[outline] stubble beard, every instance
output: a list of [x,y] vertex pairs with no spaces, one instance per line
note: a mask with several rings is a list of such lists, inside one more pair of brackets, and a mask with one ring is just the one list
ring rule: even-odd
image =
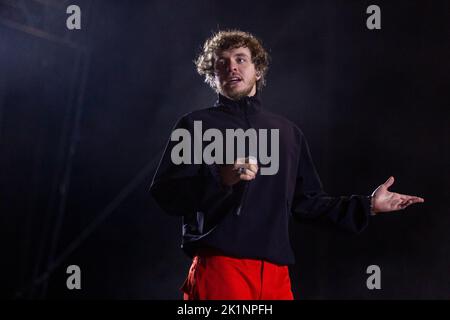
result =
[[256,83],[256,78],[253,78],[253,79],[250,84],[241,90],[227,90],[223,88],[221,88],[220,93],[227,96],[233,100],[239,100],[249,95],[253,89]]

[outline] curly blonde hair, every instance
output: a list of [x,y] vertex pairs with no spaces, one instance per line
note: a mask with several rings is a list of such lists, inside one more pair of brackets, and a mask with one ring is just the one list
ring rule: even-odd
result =
[[215,76],[214,68],[215,62],[215,57],[217,54],[226,50],[242,47],[247,47],[250,51],[255,68],[261,77],[257,82],[257,88],[259,91],[266,85],[266,76],[268,69],[270,57],[269,55],[262,45],[260,40],[248,32],[244,32],[239,30],[228,30],[224,31],[219,31],[206,40],[203,46],[203,50],[194,61],[197,71],[200,75],[205,76],[205,82],[209,84],[216,92],[218,89],[214,80]]

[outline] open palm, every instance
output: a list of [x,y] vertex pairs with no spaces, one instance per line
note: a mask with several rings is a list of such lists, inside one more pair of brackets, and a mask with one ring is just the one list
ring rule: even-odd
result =
[[394,177],[391,176],[388,180],[377,188],[372,194],[372,210],[374,213],[395,211],[402,210],[414,203],[420,203],[425,202],[423,198],[415,196],[401,194],[389,191],[388,189],[394,182]]

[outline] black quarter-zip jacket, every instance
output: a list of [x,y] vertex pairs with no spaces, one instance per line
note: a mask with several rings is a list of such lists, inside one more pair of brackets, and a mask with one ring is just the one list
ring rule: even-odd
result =
[[330,196],[325,192],[312,160],[306,139],[302,132],[295,124],[283,117],[264,110],[258,95],[235,101],[220,95],[214,107],[194,111],[185,115],[178,121],[173,129],[182,128],[187,130],[194,136],[194,121],[202,121],[203,132],[210,128],[218,129],[225,134],[225,129],[273,129],[279,129],[279,169],[275,175],[261,175],[259,170],[255,179],[251,181],[241,181],[231,187],[222,184],[219,172],[219,164],[174,164],[171,159],[172,148],[180,142],[169,140],[150,187],[151,194],[159,205],[166,213],[183,217],[182,247],[189,256],[193,256],[199,248],[212,248],[234,257],[261,259],[283,265],[293,264],[295,260],[289,239],[288,228],[290,216],[297,220],[313,219],[327,219],[353,232],[360,232],[367,226],[370,209],[370,198],[362,195],[340,196]]

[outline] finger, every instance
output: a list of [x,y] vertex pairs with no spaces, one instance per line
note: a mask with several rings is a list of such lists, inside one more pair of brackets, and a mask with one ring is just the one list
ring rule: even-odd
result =
[[423,198],[419,197],[414,197],[412,198],[414,201],[414,203],[418,202],[419,203],[425,202],[425,200]]
[[258,168],[257,164],[249,164],[248,167],[248,169],[252,171],[252,172],[256,174],[258,170]]
[[391,176],[391,178],[390,176],[384,184],[383,183],[384,187],[389,188],[393,184],[395,180],[393,176]]
[[405,200],[409,200],[413,199],[414,201],[423,202],[424,202],[424,199],[422,198],[421,197],[408,195],[400,194],[401,199]]
[[400,205],[401,210],[402,210],[411,205],[412,204],[414,203],[410,201],[412,200],[409,200],[404,202]]
[[411,201],[409,200],[402,200],[396,205],[396,209],[398,210],[402,210],[409,206],[411,203]]
[[423,199],[416,197],[411,197],[411,198],[407,200],[402,202],[400,205],[401,209],[404,209],[409,206],[416,203],[421,203]]
[[424,199],[420,197],[411,197],[411,198],[407,200],[412,201],[412,203],[423,203],[424,201]]
[[407,206],[412,205],[410,204],[421,203],[425,201],[421,201],[424,199],[420,200],[422,199],[416,199],[414,198],[407,201]]
[[253,180],[248,176],[246,175],[241,175],[240,178],[240,180],[249,181]]
[[246,169],[246,173],[245,174],[241,174],[240,177],[241,180],[249,181],[255,179],[255,175],[250,170]]
[[251,178],[251,179],[255,179],[256,175],[255,173],[248,169],[246,169],[245,175]]

